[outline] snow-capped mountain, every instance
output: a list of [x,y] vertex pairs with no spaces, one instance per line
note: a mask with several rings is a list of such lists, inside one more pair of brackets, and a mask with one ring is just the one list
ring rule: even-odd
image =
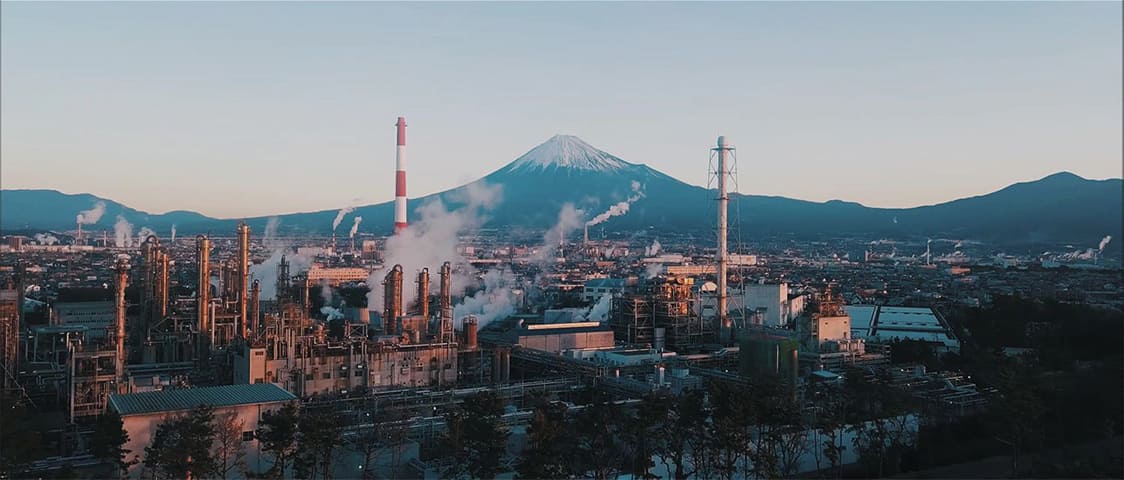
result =
[[[844,201],[812,202],[780,197],[731,194],[730,221],[746,238],[777,234],[809,236],[864,234],[894,237],[953,235],[957,238],[988,239],[1011,243],[1041,239],[1094,242],[1121,229],[1121,179],[1091,180],[1063,172],[1032,182],[1019,183],[989,194],[916,208],[880,209]],[[468,185],[407,201],[411,221],[419,218],[423,206],[439,199],[449,210],[461,207],[469,191],[485,185],[500,190],[499,201],[484,213],[487,228],[502,228],[509,231],[540,232],[556,224],[563,205],[569,203],[580,211],[581,220],[607,218],[595,231],[635,232],[649,229],[699,232],[703,237],[714,234],[715,193],[702,187],[687,184],[640,163],[630,163],[572,136],[556,135],[498,170]],[[69,195],[47,190],[0,190],[0,226],[6,231],[37,228],[72,229],[76,212],[91,207],[94,196]],[[213,219],[186,211],[152,216],[106,200],[111,215],[118,211],[132,223],[161,230],[177,223],[181,234],[233,232],[236,219]],[[293,233],[328,233],[337,210],[280,215],[282,231]],[[388,202],[356,208],[353,214],[364,217],[361,232],[389,233],[394,207]],[[263,231],[269,217],[246,219],[255,233]],[[105,215],[93,229],[111,229],[115,216]],[[700,170],[706,159],[699,159]],[[604,216],[609,211],[621,214]]]
[[558,134],[532,149],[506,166],[503,170],[511,172],[530,172],[553,171],[560,169],[599,172],[611,172],[625,170],[636,166],[608,153],[594,147],[575,136]]

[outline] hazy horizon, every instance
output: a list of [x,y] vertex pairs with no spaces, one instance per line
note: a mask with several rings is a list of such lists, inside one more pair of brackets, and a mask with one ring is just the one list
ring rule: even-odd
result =
[[721,133],[738,146],[740,192],[815,201],[846,200],[873,207],[917,207],[987,193],[1066,170],[1089,179],[1121,178],[1121,3],[558,4],[238,3],[178,3],[40,4],[3,2],[0,18],[0,188],[92,193],[153,214],[185,209],[220,218],[252,217],[386,202],[393,198],[394,117],[408,117],[409,198],[443,191],[486,176],[557,133],[572,134],[628,162],[645,164],[692,185],[705,185],[708,149]]

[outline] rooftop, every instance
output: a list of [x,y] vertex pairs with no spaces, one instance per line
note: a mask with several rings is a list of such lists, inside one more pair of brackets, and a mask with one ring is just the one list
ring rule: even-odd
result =
[[292,401],[298,399],[295,395],[271,383],[244,384],[169,390],[126,394],[115,394],[110,396],[109,405],[122,416],[159,412],[185,411],[203,405],[218,407],[252,404]]

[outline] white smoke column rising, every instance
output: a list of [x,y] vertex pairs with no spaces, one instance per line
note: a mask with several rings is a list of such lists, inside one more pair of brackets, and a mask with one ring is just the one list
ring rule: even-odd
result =
[[646,267],[645,278],[648,279],[654,278],[659,275],[663,273],[664,269],[663,265],[659,264],[651,264]]
[[1098,247],[1098,251],[1102,253],[1111,240],[1113,236],[1109,235],[1103,238],[1100,242]]
[[281,246],[278,241],[277,234],[280,221],[279,217],[274,216],[274,217],[269,218],[265,227],[262,239],[262,244],[267,248],[277,248]]
[[358,230],[360,224],[363,218],[360,216],[355,216],[353,224],[349,233],[349,238],[354,238]]
[[55,245],[58,241],[57,237],[50,234],[38,233],[33,236],[39,244],[44,245]]
[[571,203],[565,203],[560,210],[558,217],[558,222],[544,234],[544,242],[542,246],[534,257],[535,263],[541,266],[552,262],[556,257],[556,253],[559,247],[559,239],[567,237],[582,225],[581,218],[581,212],[575,209]]
[[133,226],[121,215],[118,215],[114,226],[115,242],[115,246],[121,248],[132,247],[132,230]]
[[[460,234],[479,228],[485,220],[484,214],[493,208],[502,199],[502,187],[474,183],[452,194],[449,200],[462,206],[454,211],[448,211],[440,199],[428,202],[416,210],[418,218],[409,224],[407,228],[387,239],[384,248],[384,269],[371,273],[366,284],[372,289],[368,296],[368,309],[381,312],[384,300],[382,282],[387,270],[397,264],[403,267],[405,285],[412,285],[417,272],[428,267],[433,274],[446,260],[453,264],[454,276],[452,280],[453,293],[462,291],[472,279],[457,272],[470,271],[468,263],[457,251]],[[416,288],[404,288],[403,302],[408,305],[416,300]],[[438,281],[438,275],[431,275],[431,282]]]
[[97,201],[92,209],[83,211],[77,214],[76,220],[78,224],[94,224],[98,222],[105,212],[106,208],[106,205],[104,201]]
[[641,184],[633,180],[632,185],[633,195],[629,197],[626,201],[620,202],[612,206],[606,211],[598,215],[592,219],[586,222],[586,226],[593,226],[601,223],[612,217],[627,214],[631,204],[644,197]]
[[173,242],[175,241],[176,233],[176,226],[174,223],[171,227],[171,234],[170,241]]
[[330,305],[332,302],[333,296],[331,287],[326,283],[322,283],[321,288],[320,295],[323,300],[325,305]]
[[339,210],[333,222],[332,229],[334,233],[346,215],[354,210],[354,207],[349,206]]
[[654,257],[658,255],[662,247],[658,240],[659,239],[655,239],[651,245],[645,249],[645,256],[650,257]]

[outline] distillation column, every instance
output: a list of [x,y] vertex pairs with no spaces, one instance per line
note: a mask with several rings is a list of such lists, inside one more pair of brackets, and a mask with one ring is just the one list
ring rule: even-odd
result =
[[428,268],[423,268],[419,273],[417,279],[417,308],[416,306],[417,314],[419,315],[427,320],[429,319],[429,287],[430,277]]
[[237,296],[239,304],[239,316],[240,322],[238,327],[238,331],[242,338],[248,338],[248,287],[249,239],[250,229],[244,222],[239,224],[237,229],[239,246],[239,251],[237,271],[237,276],[238,291]]
[[441,331],[442,341],[447,342],[452,341],[453,331],[453,313],[451,297],[451,288],[452,272],[451,263],[447,261],[442,264],[440,271],[439,304],[440,333]]
[[115,362],[117,381],[117,393],[125,393],[127,381],[125,373],[126,356],[125,352],[126,330],[126,312],[125,291],[128,280],[128,272],[129,266],[125,258],[118,258],[115,270]]
[[396,264],[387,274],[384,279],[384,302],[383,323],[385,334],[392,335],[396,333],[396,325],[398,318],[402,316],[402,298],[403,266]]
[[196,296],[197,300],[196,305],[197,309],[198,331],[202,335],[210,329],[209,313],[210,299],[210,267],[209,263],[210,253],[210,241],[208,237],[200,235],[196,237],[198,272],[198,286]]

